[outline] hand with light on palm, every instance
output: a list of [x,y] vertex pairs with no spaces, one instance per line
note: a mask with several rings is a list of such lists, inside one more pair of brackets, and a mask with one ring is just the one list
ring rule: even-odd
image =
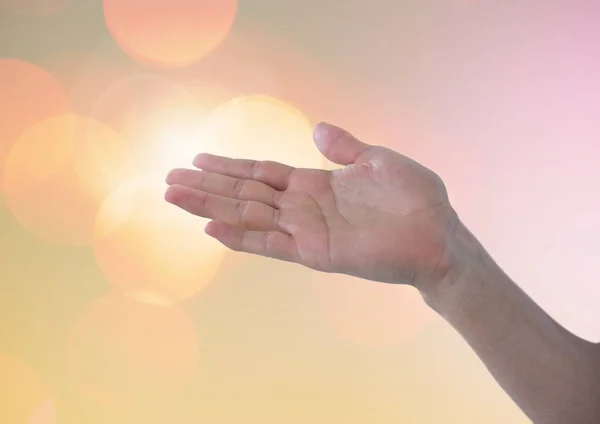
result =
[[165,197],[167,201],[193,214],[211,219],[205,231],[231,249],[298,263],[319,271],[347,274],[379,282],[407,284],[423,289],[440,281],[453,263],[449,247],[450,237],[458,220],[449,202],[446,190],[440,178],[433,172],[414,161],[388,148],[367,145],[340,128],[322,122],[316,127],[314,140],[319,150],[331,161],[345,166],[337,170],[299,169],[275,162],[225,158],[207,154],[199,154],[193,164],[201,170],[175,169],[167,177],[168,188]]
[[577,337],[556,322],[514,283],[461,221],[450,205],[444,184],[436,174],[412,160],[388,148],[366,145],[342,129],[321,123],[315,130],[315,144],[329,160],[345,166],[333,171],[294,168],[281,164],[199,155],[193,163],[203,171],[176,170],[169,174],[166,200],[194,214],[212,219],[205,231],[232,249],[299,263],[320,271],[347,274],[375,281],[412,285],[418,289],[425,302],[454,328],[474,350],[500,385],[535,423],[599,423],[600,411],[598,397],[600,390],[599,345]]

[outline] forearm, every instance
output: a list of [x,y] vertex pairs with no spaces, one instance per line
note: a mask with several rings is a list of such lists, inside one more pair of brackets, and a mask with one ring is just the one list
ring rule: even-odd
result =
[[600,350],[597,345],[576,337],[554,321],[519,288],[500,268],[466,227],[460,223],[453,245],[457,265],[433,291],[422,294],[426,302],[459,332],[484,363],[495,379],[535,424],[591,424],[600,422]]

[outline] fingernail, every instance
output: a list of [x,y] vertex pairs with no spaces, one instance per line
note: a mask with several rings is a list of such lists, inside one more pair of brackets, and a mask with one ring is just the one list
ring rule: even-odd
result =
[[328,126],[325,122],[321,122],[316,125],[314,130],[313,135],[315,141],[320,143],[326,140],[328,135]]
[[201,154],[196,155],[193,160],[192,163],[194,166],[200,168],[202,164],[202,161],[206,156],[207,155],[203,153],[199,153]]
[[205,234],[206,234],[212,237],[215,237],[214,226],[214,225],[213,221],[211,221],[207,223],[204,229]]

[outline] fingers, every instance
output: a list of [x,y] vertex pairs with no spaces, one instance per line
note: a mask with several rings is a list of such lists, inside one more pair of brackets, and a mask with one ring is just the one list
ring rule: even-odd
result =
[[237,178],[260,181],[278,190],[283,191],[287,188],[290,177],[295,168],[280,163],[269,161],[258,161],[246,159],[234,159],[205,153],[199,155],[194,159],[193,164],[204,171],[226,175]]
[[251,230],[260,231],[279,231],[280,211],[265,204],[253,201],[246,201],[230,198],[180,185],[171,185],[165,193],[165,200],[195,215],[219,221]]
[[198,190],[240,200],[253,201],[261,202],[274,208],[278,207],[278,203],[281,193],[270,186],[258,181],[236,178],[225,175],[196,170],[186,169],[175,169],[168,174],[166,181],[168,185],[180,185],[189,187]]
[[222,222],[212,221],[206,227],[205,232],[218,240],[227,247],[233,250],[269,257],[290,262],[299,262],[299,257],[297,248],[294,240],[291,235],[282,233],[277,231],[268,231],[264,232],[256,231],[249,231],[242,228],[230,225]]
[[314,140],[317,147],[326,158],[335,163],[343,165],[349,165],[355,163],[371,146],[360,141],[351,134],[345,130],[327,123],[322,122],[315,127],[314,134]]

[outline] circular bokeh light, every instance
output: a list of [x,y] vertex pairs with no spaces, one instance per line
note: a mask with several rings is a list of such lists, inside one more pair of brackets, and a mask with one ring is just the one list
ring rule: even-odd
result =
[[[48,387],[35,370],[20,360],[6,355],[0,355],[0,422],[7,423],[24,423],[28,424],[32,420],[39,414],[39,409],[49,397],[50,393]],[[36,424],[53,424],[53,422],[48,420],[32,421]]]
[[191,215],[164,201],[165,182],[163,174],[153,174],[134,179],[124,184],[109,197],[98,214],[94,249],[97,261],[108,281],[120,291],[142,302],[156,304],[168,304],[185,299],[202,290],[212,279],[218,271],[227,249],[217,241],[204,233],[204,227],[208,220]]
[[197,333],[185,310],[176,306],[159,306],[144,304],[128,298],[116,292],[111,292],[91,304],[77,320],[69,332],[66,355],[69,381],[74,386],[84,386],[117,387],[124,391],[141,394],[147,389],[151,392],[161,389],[172,390],[185,386],[198,367],[199,353],[199,343]]
[[92,241],[96,214],[104,200],[128,173],[127,158],[127,144],[118,134],[106,126],[88,118],[72,114],[42,120],[23,134],[14,146],[7,158],[3,180],[3,188],[8,207],[17,221],[25,230],[47,242],[62,245],[88,245]]
[[1,176],[6,158],[10,150],[21,134],[40,120],[66,113],[69,109],[69,101],[68,96],[61,84],[47,72],[38,66],[17,59],[0,59],[0,110],[3,110],[0,114],[0,176]]
[[430,323],[434,316],[433,312],[425,305],[419,293],[414,288],[407,286],[378,283],[339,274],[328,274],[317,278],[314,285],[320,307],[328,323],[341,338],[359,344],[379,348],[383,348],[407,341],[414,337]]
[[237,0],[155,0],[150,2],[143,0],[104,0],[104,12],[107,25],[112,35],[120,46],[135,59],[148,64],[165,67],[184,67],[197,62],[210,53],[221,44],[229,32],[234,22],[237,8]]
[[222,104],[202,123],[198,137],[205,146],[205,152],[229,157],[276,161],[298,167],[320,167],[321,154],[312,141],[312,126],[306,117],[291,105],[272,97],[259,95],[236,98]]

